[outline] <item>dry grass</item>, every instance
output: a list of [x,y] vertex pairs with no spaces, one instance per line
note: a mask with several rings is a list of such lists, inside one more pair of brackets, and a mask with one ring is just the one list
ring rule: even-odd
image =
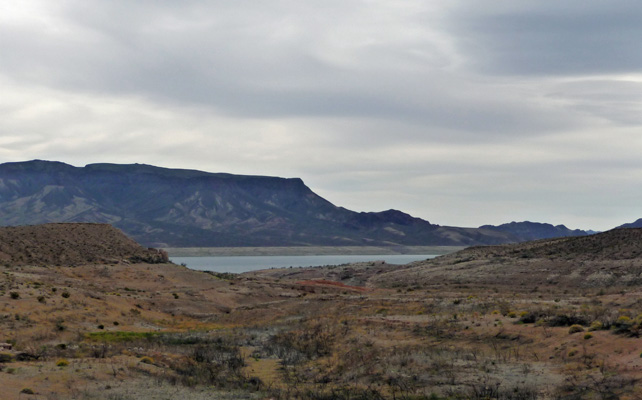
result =
[[[642,292],[636,287],[589,288],[554,285],[518,290],[502,283],[478,285],[453,283],[376,288],[372,283],[380,266],[350,266],[302,271],[269,271],[238,276],[217,276],[169,264],[147,265],[114,264],[65,267],[0,267],[0,342],[7,341],[15,346],[9,351],[15,360],[3,363],[0,378],[3,398],[12,399],[140,399],[201,398],[402,399],[478,399],[635,398],[642,395],[636,384],[642,377],[642,360],[638,343],[642,316]],[[586,340],[583,333],[568,334],[571,325],[579,325],[593,336]],[[70,363],[66,366],[55,366],[62,358]],[[29,387],[35,395],[20,392]],[[363,285],[353,285],[355,275]]]

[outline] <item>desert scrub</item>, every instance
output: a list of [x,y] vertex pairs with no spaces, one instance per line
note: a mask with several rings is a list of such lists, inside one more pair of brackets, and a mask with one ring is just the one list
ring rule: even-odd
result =
[[36,393],[30,388],[26,387],[27,388],[23,388],[20,392],[22,394],[27,394],[31,395]]
[[602,330],[603,328],[603,324],[599,321],[594,321],[590,326],[588,330],[591,331]]
[[69,365],[69,361],[65,359],[60,359],[56,361],[56,366],[61,367],[65,367]]
[[577,324],[573,324],[575,325],[571,325],[568,332],[570,333],[568,334],[572,334],[585,331],[584,330],[584,329],[581,325]]
[[540,323],[537,325],[539,325],[543,324],[543,320],[539,319],[539,315],[534,312],[529,312],[525,311],[521,313],[520,314],[519,322],[526,324],[531,323]]
[[585,339],[583,340],[588,340],[592,338],[594,336],[590,333],[586,333],[583,338]]
[[148,356],[144,356],[138,361],[145,364],[154,364],[154,359]]
[[256,390],[261,384],[260,380],[249,377],[241,371],[245,364],[244,359],[239,346],[225,339],[221,338],[216,341],[206,345],[198,345],[193,347],[191,352],[186,359],[177,359],[171,363],[170,368],[176,372],[181,383],[187,386],[193,386],[197,384],[211,385],[220,388],[248,388],[253,386]]
[[105,331],[101,332],[92,332],[85,335],[90,340],[94,341],[109,342],[129,342],[139,340],[150,340],[160,335],[159,333],[153,332],[141,332],[119,331]]
[[623,315],[618,317],[615,323],[616,326],[630,325],[632,322],[631,318],[630,317],[626,315]]
[[59,318],[56,322],[55,326],[55,330],[59,331],[63,331],[67,328],[66,327],[64,324],[64,320],[60,319]]
[[20,298],[20,294],[17,292],[14,291],[10,292],[10,298],[13,299],[18,299]]
[[62,292],[61,295],[64,298],[68,298],[72,295],[67,291],[66,290]]
[[12,354],[8,353],[0,353],[0,363],[12,362],[13,358]]

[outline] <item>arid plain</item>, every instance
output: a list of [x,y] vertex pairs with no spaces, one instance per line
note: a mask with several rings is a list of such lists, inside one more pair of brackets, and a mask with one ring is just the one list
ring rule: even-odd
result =
[[642,231],[635,229],[622,229],[586,237],[546,240],[522,244],[471,248],[432,260],[399,267],[378,262],[326,267],[265,270],[238,275],[200,272],[165,262],[162,252],[143,249],[111,227],[97,224],[55,224],[28,231],[13,230],[3,241],[0,287],[0,383],[3,399],[209,399],[214,398],[389,399],[634,399],[642,396],[638,383],[642,375],[642,348],[639,337],[642,326]]

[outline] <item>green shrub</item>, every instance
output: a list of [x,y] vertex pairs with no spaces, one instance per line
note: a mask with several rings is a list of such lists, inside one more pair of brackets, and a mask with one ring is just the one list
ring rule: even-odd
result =
[[56,321],[55,328],[57,331],[63,331],[67,328],[66,327],[64,324],[64,320],[60,319],[59,319]]
[[119,331],[102,331],[100,332],[93,332],[86,334],[87,338],[92,341],[109,342],[127,342],[141,340],[151,340],[161,335],[157,332],[141,332]]
[[592,334],[588,333],[586,333],[583,338],[586,340],[588,340],[592,338],[593,336]]
[[590,326],[588,330],[590,331],[594,331],[603,329],[603,324],[599,321],[594,321]]
[[70,293],[69,292],[65,290],[65,292],[64,290],[61,294],[61,296],[64,298],[68,298],[70,297]]
[[147,364],[154,364],[154,362],[153,358],[146,356],[145,356],[140,359],[141,364],[142,363]]
[[61,367],[65,367],[69,365],[69,361],[65,359],[60,359],[56,362],[56,366]]
[[575,325],[571,325],[569,329],[569,334],[572,334],[585,331],[584,330],[584,329],[581,325],[577,324],[573,324]]
[[10,298],[13,299],[18,299],[20,298],[20,294],[18,292],[12,291],[14,292],[10,292]]
[[35,394],[35,392],[30,388],[23,388],[20,392],[20,393],[25,394]]
[[8,353],[0,353],[0,363],[12,362],[13,358],[12,354]]

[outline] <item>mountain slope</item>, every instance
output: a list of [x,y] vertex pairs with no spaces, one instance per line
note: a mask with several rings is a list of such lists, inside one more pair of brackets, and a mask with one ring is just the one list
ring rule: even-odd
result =
[[236,175],[188,170],[162,168],[146,165],[91,164],[81,168],[58,162],[36,161],[0,164],[0,225],[7,226],[56,222],[79,222],[110,223],[141,243],[155,247],[278,246],[330,245],[337,246],[372,245],[380,246],[401,245],[460,245],[495,244],[515,241],[515,237],[493,228],[460,228],[439,226],[395,210],[376,213],[358,213],[336,206],[312,192],[300,179]]
[[642,218],[641,218],[631,223],[627,223],[620,226],[617,228],[642,228]]
[[528,221],[523,222],[513,222],[497,226],[487,225],[482,226],[479,228],[489,229],[508,234],[514,242],[530,241],[540,239],[564,237],[577,236],[584,236],[589,233],[580,229],[572,230],[563,225],[559,225],[555,226],[551,224],[543,223],[536,223]]
[[414,263],[403,270],[382,274],[373,278],[372,285],[399,287],[417,285],[454,284],[478,284],[485,285],[506,284],[516,289],[531,290],[547,286],[590,287],[626,286],[642,284],[642,229],[617,229],[588,236],[548,239],[512,244],[472,247],[430,260]]

